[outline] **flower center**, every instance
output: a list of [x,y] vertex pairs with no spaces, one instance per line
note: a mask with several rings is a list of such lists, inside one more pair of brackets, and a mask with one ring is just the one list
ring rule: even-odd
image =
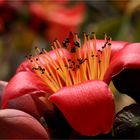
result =
[[[88,35],[84,33],[84,46],[82,47],[80,39],[78,36],[78,34],[74,34],[70,33],[69,38],[68,38],[63,42],[63,46],[67,49],[69,53],[67,57],[66,51],[62,48],[62,46],[58,40],[54,41],[52,46],[51,47],[56,58],[55,60],[45,49],[41,51],[37,46],[35,49],[36,57],[28,57],[32,69],[47,85],[54,92],[58,91],[61,88],[67,86],[73,85],[89,80],[103,80],[104,76],[105,73],[108,67],[110,61],[111,43],[111,38],[105,35],[105,42],[103,46],[99,49],[97,49],[96,42],[96,37],[94,33],[92,33],[92,38]],[[37,56],[40,55],[39,57]]]

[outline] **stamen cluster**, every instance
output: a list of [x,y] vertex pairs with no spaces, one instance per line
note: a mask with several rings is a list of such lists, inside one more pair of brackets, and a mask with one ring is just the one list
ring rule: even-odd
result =
[[[66,40],[62,43],[64,48],[66,48],[69,53],[69,58],[66,54],[59,41],[57,40],[54,41],[52,46],[51,47],[55,54],[57,58],[57,61],[55,61],[48,51],[47,53],[45,49],[40,50],[38,47],[35,47],[35,53],[36,57],[32,57],[32,54],[27,57],[30,63],[30,65],[33,71],[39,76],[40,76],[50,89],[54,92],[58,91],[61,88],[67,86],[73,85],[89,80],[103,80],[104,75],[108,67],[110,59],[111,43],[111,38],[105,35],[105,44],[99,49],[96,48],[96,37],[95,33],[92,33],[92,38],[91,36],[84,33],[84,48],[83,45],[82,45],[77,33],[73,35],[71,32],[68,39],[67,37]],[[44,64],[45,61],[45,66]]]

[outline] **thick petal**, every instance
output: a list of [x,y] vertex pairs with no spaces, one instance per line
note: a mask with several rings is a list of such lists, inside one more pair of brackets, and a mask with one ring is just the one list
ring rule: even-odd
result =
[[114,106],[114,99],[112,94],[105,83],[101,81],[87,81],[87,82],[79,84],[74,86],[66,87],[60,90],[56,93],[52,95],[51,95],[49,99],[61,110],[69,123],[72,127],[73,128],[81,134],[85,135],[94,136],[101,133],[107,133],[111,131],[112,126],[114,118],[115,107]]
[[39,94],[41,96],[43,94],[47,94],[51,92],[47,86],[39,77],[34,74],[30,72],[20,72],[16,74],[9,82],[6,88],[2,97],[2,101],[3,103],[2,105],[4,109],[7,106],[8,100],[19,97],[20,96],[27,94]]
[[140,43],[131,43],[133,44],[129,44],[124,47],[124,48],[114,55],[112,59],[108,69],[105,75],[104,80],[107,84],[108,83],[111,81],[112,77],[113,77],[118,74],[125,69],[140,69]]
[[7,108],[20,110],[25,112],[29,114],[39,120],[42,115],[47,111],[46,104],[44,103],[39,99],[38,98],[38,97],[27,94],[10,100],[9,99],[8,104]]
[[1,107],[1,99],[2,101],[1,97],[2,99],[2,94],[5,88],[8,83],[4,81],[0,81],[0,109]]
[[[115,54],[116,53],[118,52],[128,44],[130,43],[123,41],[110,41],[112,42],[111,49],[111,59]],[[97,50],[102,50],[102,46],[104,46],[105,42],[105,40],[96,40],[96,44]],[[93,41],[90,41],[90,46],[93,46]],[[86,50],[84,49],[86,44],[84,44],[83,49],[84,52]]]
[[0,138],[3,139],[36,139],[48,139],[48,135],[46,131],[41,125],[38,121],[31,116],[26,113],[25,113],[21,111],[10,109],[3,109],[5,110],[0,110]]

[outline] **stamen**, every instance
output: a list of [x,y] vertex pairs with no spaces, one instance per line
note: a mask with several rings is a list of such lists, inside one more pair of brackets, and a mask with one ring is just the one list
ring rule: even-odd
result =
[[74,34],[70,33],[69,38],[68,38],[63,42],[62,43],[65,48],[69,51],[70,56],[68,59],[63,49],[62,50],[62,46],[58,40],[55,40],[51,46],[52,49],[57,58],[57,63],[50,54],[45,49],[41,49],[41,50],[37,47],[35,47],[35,51],[34,52],[36,56],[35,58],[31,55],[26,56],[30,64],[31,68],[46,84],[54,93],[65,86],[68,86],[77,84],[88,80],[103,80],[104,76],[105,73],[108,67],[110,61],[111,45],[111,38],[109,37],[105,34],[105,42],[103,46],[101,46],[101,48],[97,50],[96,45],[96,36],[94,32],[92,32],[92,36],[88,35],[84,32],[84,41],[85,47],[83,52],[81,43],[80,38],[79,38],[77,33]]

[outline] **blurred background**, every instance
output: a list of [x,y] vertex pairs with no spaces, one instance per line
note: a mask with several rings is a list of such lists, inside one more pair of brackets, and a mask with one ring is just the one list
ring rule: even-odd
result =
[[68,35],[69,31],[76,32],[80,33],[85,32],[89,33],[94,31],[97,35],[97,38],[104,39],[103,33],[105,32],[112,37],[113,40],[120,40],[129,41],[133,42],[140,41],[140,0],[84,0],[80,1],[68,0],[0,0],[0,80],[8,81],[14,74],[19,64],[25,59],[25,55],[29,54],[35,46],[49,50],[49,45],[55,38],[59,39],[61,43]]

